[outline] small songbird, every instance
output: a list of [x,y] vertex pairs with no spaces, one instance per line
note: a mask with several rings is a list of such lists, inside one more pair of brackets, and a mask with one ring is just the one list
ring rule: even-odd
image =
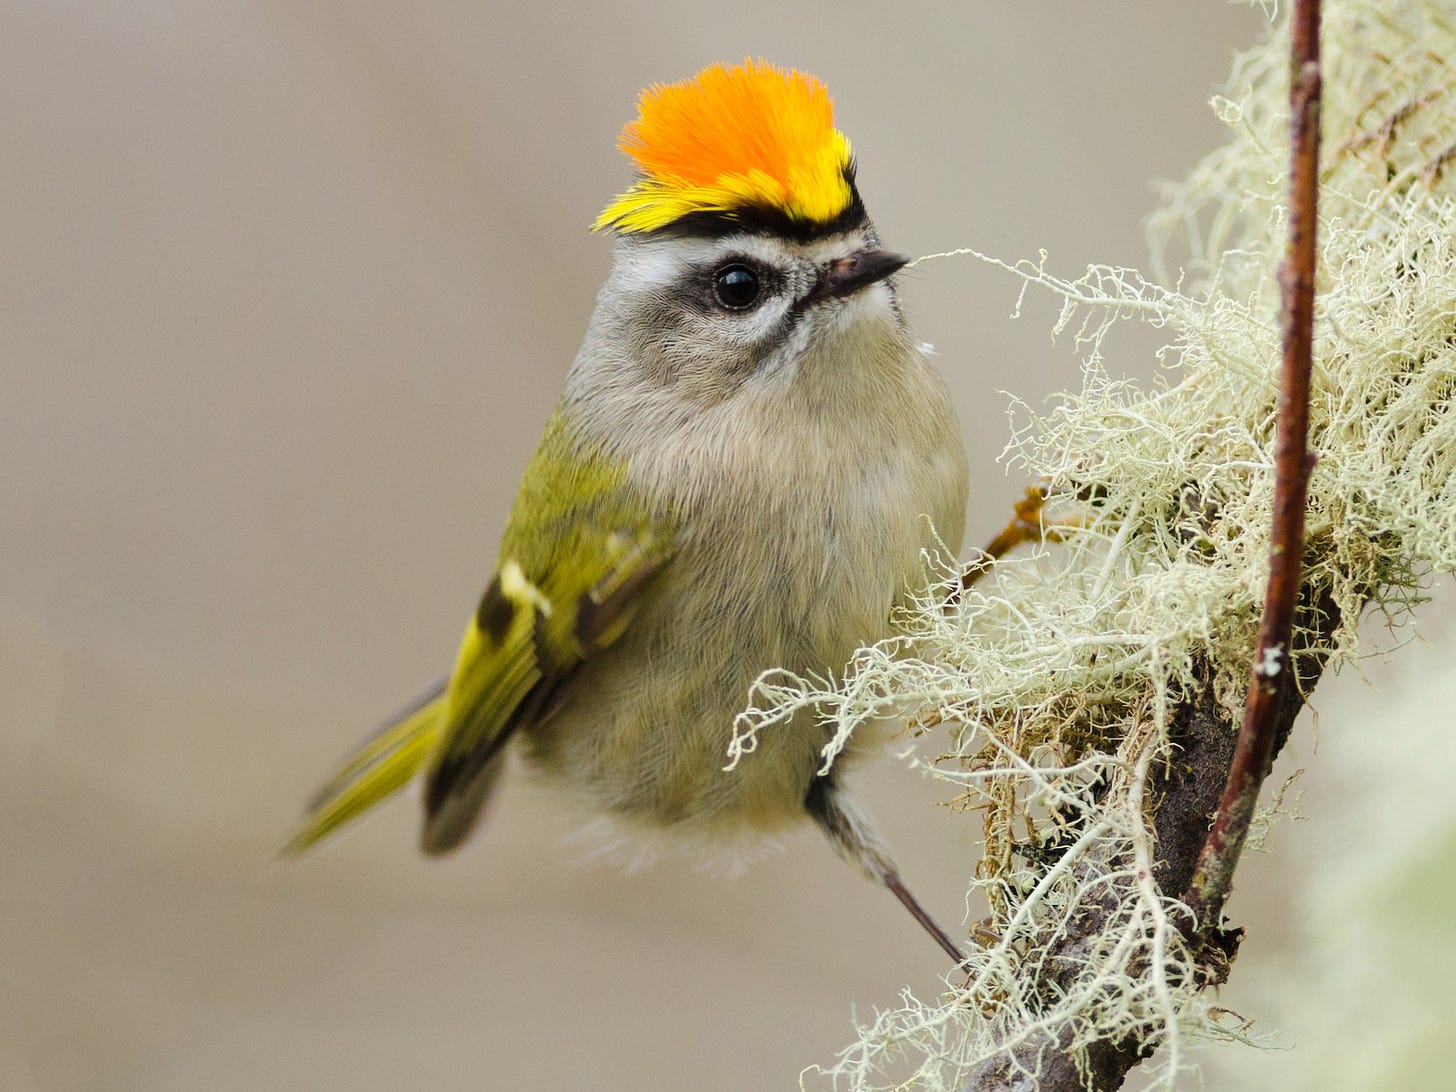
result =
[[686,82],[648,87],[619,142],[641,173],[593,225],[615,235],[613,262],[573,366],[510,512],[495,572],[468,625],[451,677],[366,743],[316,796],[287,850],[300,851],[423,774],[423,851],[450,852],[468,837],[514,743],[527,764],[623,832],[707,848],[742,847],[811,818],[841,854],[896,894],[957,964],[964,956],[905,889],[881,839],[844,790],[839,771],[873,745],[855,739],[827,773],[820,772],[829,731],[811,709],[761,734],[756,750],[725,772],[734,716],[747,705],[753,680],[771,667],[824,676],[841,670],[857,648],[890,635],[892,608],[921,573],[925,547],[960,548],[968,474],[958,425],[943,382],[908,329],[892,281],[907,259],[882,248],[856,188],[854,158],[817,78],[751,59],[738,66],[711,65]]

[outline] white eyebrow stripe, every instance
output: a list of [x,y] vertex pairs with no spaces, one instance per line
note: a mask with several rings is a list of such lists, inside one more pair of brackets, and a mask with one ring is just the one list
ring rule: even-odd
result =
[[774,268],[789,268],[803,257],[775,240],[750,233],[742,233],[713,239],[679,237],[656,240],[636,240],[620,249],[615,259],[620,269],[630,272],[630,283],[647,290],[664,289],[679,283],[694,269],[739,257],[757,261]]

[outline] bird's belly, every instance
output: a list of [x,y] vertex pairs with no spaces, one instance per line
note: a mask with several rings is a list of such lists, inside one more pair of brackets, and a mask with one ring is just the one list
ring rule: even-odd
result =
[[[762,731],[756,749],[726,771],[735,717],[749,704],[752,682],[772,667],[803,674],[838,675],[856,648],[885,636],[893,600],[917,568],[925,531],[917,506],[908,499],[873,531],[846,526],[826,498],[816,512],[780,513],[762,529],[722,525],[703,520],[698,532],[661,575],[620,642],[583,666],[569,701],[546,723],[527,730],[525,756],[540,772],[629,826],[674,831],[696,841],[719,842],[762,835],[803,820],[805,796],[820,765],[829,733],[812,708]],[[875,518],[861,495],[856,498],[860,518]]]
[[649,632],[645,626],[586,666],[571,698],[551,720],[530,730],[524,743],[528,760],[551,779],[565,782],[575,794],[592,800],[598,810],[637,824],[715,838],[776,830],[804,818],[803,801],[828,736],[811,710],[765,732],[758,748],[730,771],[725,769],[735,716],[749,704],[751,683],[764,671],[775,666],[823,669],[828,664],[806,664],[802,655],[790,657],[786,631],[762,618],[687,618]]

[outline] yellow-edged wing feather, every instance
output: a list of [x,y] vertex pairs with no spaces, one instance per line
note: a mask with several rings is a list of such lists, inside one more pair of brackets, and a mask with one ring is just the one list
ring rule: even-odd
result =
[[639,592],[667,559],[657,537],[645,530],[636,534],[588,526],[565,568],[549,570],[540,585],[530,579],[516,557],[506,557],[467,630],[446,700],[445,726],[425,778],[425,819],[420,842],[425,852],[444,853],[456,847],[468,836],[498,774],[504,744],[517,729],[539,723],[552,714],[569,695],[578,665],[613,644],[631,617]]
[[558,410],[525,474],[504,536],[498,569],[467,627],[450,680],[366,742],[316,795],[284,852],[299,853],[406,785],[422,769],[425,774],[425,819],[420,845],[430,853],[448,852],[467,837],[500,770],[504,745],[515,731],[550,716],[568,696],[577,665],[614,643],[630,622],[642,591],[670,557],[671,519],[629,491],[622,467],[574,444]]

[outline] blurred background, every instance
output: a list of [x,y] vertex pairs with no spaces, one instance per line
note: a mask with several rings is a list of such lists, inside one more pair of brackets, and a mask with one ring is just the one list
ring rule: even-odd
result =
[[[370,726],[442,673],[489,572],[509,502],[583,330],[611,245],[585,228],[631,175],[613,143],[642,86],[752,54],[812,71],[827,81],[860,160],[859,186],[888,246],[916,254],[969,245],[1012,261],[1048,249],[1053,270],[1075,274],[1087,261],[1146,264],[1140,219],[1155,201],[1152,179],[1179,176],[1221,137],[1206,102],[1264,22],[1258,9],[1227,3],[783,4],[332,2],[6,2],[0,5],[0,945],[0,1086],[7,1089],[788,1088],[852,1039],[852,1020],[909,988],[933,997],[945,960],[895,903],[840,862],[811,830],[736,881],[709,880],[673,862],[633,877],[579,862],[550,798],[513,779],[477,840],[451,860],[416,856],[417,806],[403,797],[312,857],[283,866],[272,855],[310,790]],[[1018,282],[968,258],[927,265],[901,278],[906,307],[952,383],[975,473],[968,541],[989,537],[1024,483],[998,464],[1010,394],[1033,403],[1079,381],[1076,355],[1047,336],[1056,302],[1033,296],[1013,322]],[[897,849],[906,878],[943,922],[959,926],[979,825],[935,807],[946,793],[888,758],[858,779]],[[1254,860],[1232,911],[1252,926],[1229,996],[1296,948],[1301,877],[1322,860],[1318,846],[1286,857],[1276,836],[1273,868]],[[1151,375],[1156,336],[1133,329],[1108,342],[1112,370]],[[1343,725],[1345,677],[1320,692],[1325,738]],[[1209,1087],[1254,1087],[1211,1068]],[[1339,781],[1338,794],[1393,790]]]

